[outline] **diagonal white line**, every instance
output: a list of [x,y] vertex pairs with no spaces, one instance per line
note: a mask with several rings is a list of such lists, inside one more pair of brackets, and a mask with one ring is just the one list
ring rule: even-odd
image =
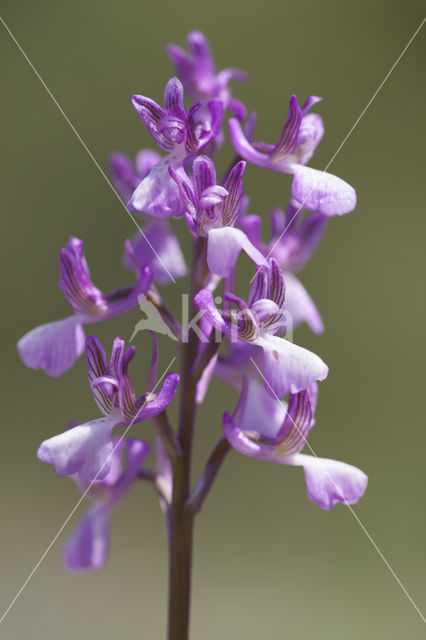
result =
[[35,67],[19,43],[2,17],[0,15],[0,20],[6,30],[15,44],[54,103],[93,162],[119,201],[122,206],[133,222],[153,252],[157,257],[162,266],[168,274],[172,281],[176,284],[175,279],[169,271],[161,258],[134,217],[122,201],[120,196],[92,153],[56,99]]
[[[131,422],[125,429],[123,434],[120,438],[107,458],[98,471],[95,477],[90,483],[72,510],[67,517],[50,543],[47,547],[38,561],[3,614],[0,619],[0,624],[2,623],[17,600],[51,549],[80,505],[83,501],[105,466],[111,459],[115,451],[120,445],[122,441],[137,418],[139,414],[145,406],[148,401],[147,399],[140,408]],[[174,357],[156,384],[152,392],[153,393],[160,383],[176,359],[176,357]]]
[[[393,71],[404,55],[425,23],[426,17],[425,17],[409,40],[396,60],[393,64],[380,84],[360,114],[327,164],[321,175],[325,174],[352,133],[357,126]],[[265,265],[273,251],[295,219],[300,213],[309,197],[312,193],[315,187],[315,184],[282,232],[270,250],[261,266]],[[254,275],[250,283],[254,281]]]
[[[425,624],[426,624],[426,619],[401,581],[387,560],[374,540],[349,503],[346,501],[333,478],[327,471],[326,473],[328,477],[334,486],[342,501],[348,508],[377,553],[380,557],[410,602]],[[278,397],[252,357],[250,355],[250,359],[258,372],[274,396],[282,405],[284,410],[297,430],[306,445],[314,457],[318,458],[319,457],[307,440],[307,439],[287,412],[285,405]]]

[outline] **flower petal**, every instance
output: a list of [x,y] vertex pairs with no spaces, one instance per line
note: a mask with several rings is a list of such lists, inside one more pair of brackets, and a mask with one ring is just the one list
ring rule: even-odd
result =
[[232,118],[228,121],[229,133],[232,144],[237,153],[245,160],[254,164],[268,169],[272,168],[273,163],[270,159],[269,156],[256,150],[249,141],[244,134],[239,120],[235,118]]
[[120,153],[112,153],[109,158],[109,169],[112,181],[115,188],[118,191],[124,202],[128,201],[141,178],[137,174],[131,160],[126,156]]
[[126,466],[118,481],[112,489],[112,499],[107,503],[111,506],[116,504],[123,496],[133,484],[137,478],[143,462],[147,456],[150,450],[148,443],[136,438],[129,438],[127,439],[122,439],[118,442],[122,442],[127,450],[127,457]]
[[228,196],[225,200],[223,212],[223,222],[224,226],[233,226],[241,210],[243,191],[243,186],[242,177],[244,173],[246,165],[245,161],[240,161],[233,167],[227,176],[224,183],[224,187],[228,192]]
[[[142,180],[149,172],[162,158],[162,157],[157,151],[149,149],[143,149],[137,153],[135,163],[137,173],[139,180]],[[126,201],[130,198],[130,194]]]
[[304,322],[306,322],[312,331],[317,334],[324,332],[324,327],[321,316],[312,299],[300,281],[291,273],[285,273],[286,293],[286,319],[291,319],[293,329]]
[[255,248],[241,229],[230,227],[211,229],[208,235],[207,262],[211,272],[219,276],[223,277],[227,276],[235,265],[241,250],[244,250],[247,254],[258,266],[265,262],[265,258],[256,247]]
[[107,305],[103,294],[92,282],[88,266],[83,251],[83,242],[79,238],[71,237],[66,248],[62,249],[60,253],[60,271],[61,277],[59,283],[59,287],[62,291],[69,304],[75,313],[79,313],[94,316],[102,314],[106,309]]
[[187,116],[184,103],[184,89],[182,83],[177,77],[172,77],[167,83],[165,87],[164,99],[165,109],[167,113],[172,115],[184,122],[185,122]]
[[[178,239],[172,231],[166,221],[157,219],[153,220],[143,227],[143,234],[139,232],[135,235],[132,241],[133,251],[136,262],[140,267],[148,264],[151,268],[154,276],[154,280],[160,284],[169,284],[173,278],[176,280],[186,275],[187,269]],[[127,255],[124,257],[124,265],[131,268],[130,262]]]
[[107,559],[109,546],[110,518],[109,510],[101,506],[95,506],[89,509],[66,543],[64,550],[64,562],[67,568],[72,571],[85,570],[96,570],[103,567]]
[[[206,145],[215,138],[217,137],[221,129],[224,110],[224,106],[222,100],[218,99],[212,99],[207,104],[210,115],[209,127],[204,127],[205,131],[204,135],[201,136],[198,141],[198,149],[200,149]],[[187,146],[189,152],[191,151]]]
[[217,352],[210,360],[207,365],[204,369],[202,374],[196,386],[195,401],[197,404],[201,404],[204,400],[206,395],[212,378],[214,373],[218,358]]
[[219,312],[214,301],[212,292],[208,289],[202,289],[195,295],[194,302],[203,313],[203,318],[214,327],[221,330],[225,330],[226,324]]
[[[110,373],[105,350],[100,340],[94,336],[89,336],[86,341],[86,357],[88,373],[88,377],[93,397],[99,409],[104,415],[108,415],[112,409],[112,403],[111,396],[114,391],[113,384],[111,386],[111,393],[106,393],[106,387],[98,384],[97,381],[110,377]],[[118,382],[115,378],[115,384],[118,385]]]
[[[171,503],[173,490],[173,471],[169,456],[160,438],[156,433],[155,440],[155,461],[156,483],[162,494],[159,496],[160,506],[164,514],[167,514],[168,506]],[[168,519],[166,523],[167,529],[167,534],[170,534]]]
[[165,376],[161,389],[157,395],[150,393],[144,398],[143,396],[137,400],[140,407],[133,422],[136,424],[154,417],[166,409],[173,399],[176,392],[179,381],[179,374],[170,373]]
[[215,166],[212,160],[208,156],[202,155],[196,158],[193,163],[193,173],[194,193],[197,202],[201,198],[205,190],[217,184]]
[[241,426],[245,431],[257,433],[266,438],[275,439],[281,428],[286,416],[287,405],[284,401],[276,399],[267,393],[263,385],[256,378],[244,378],[243,384],[247,389],[245,402],[244,402],[239,415],[235,413],[234,418]]
[[171,157],[167,156],[160,161],[153,168],[137,187],[130,200],[128,206],[129,210],[135,210],[157,218],[167,218],[172,216],[177,217],[183,214],[185,210],[176,182],[172,179],[169,173],[169,168],[171,161]]
[[323,509],[330,510],[338,502],[349,504],[354,504],[363,496],[368,482],[368,477],[358,468],[343,462],[301,454],[298,454],[292,457],[292,464],[303,466],[305,474],[307,493],[309,498]]
[[310,387],[313,382],[324,380],[328,374],[328,368],[319,356],[308,350],[276,336],[268,336],[264,338],[260,338],[257,344],[263,348],[264,354],[264,366],[263,371],[265,388],[272,395],[281,399],[289,392],[296,393]]
[[36,327],[21,338],[17,345],[20,357],[27,366],[34,369],[42,369],[50,376],[57,377],[72,367],[76,360],[84,352],[85,340],[84,330],[76,315],[68,318]]
[[134,95],[132,99],[132,103],[142,121],[157,144],[165,151],[171,151],[175,145],[163,135],[161,133],[158,128],[158,124],[162,117],[166,116],[166,112],[157,103],[150,99],[140,95]]
[[315,150],[319,144],[324,134],[324,126],[321,117],[317,114],[309,114],[304,116],[301,122],[294,151],[298,163],[305,165],[310,160]]
[[273,150],[270,156],[273,161],[280,161],[282,160],[293,151],[297,140],[300,126],[302,119],[302,110],[297,98],[294,94],[290,99],[288,116],[280,137]]
[[308,209],[314,211],[318,211],[328,216],[341,215],[348,213],[354,209],[356,205],[356,194],[354,189],[346,182],[334,175],[304,166],[298,165],[294,172],[294,177],[292,185],[292,195],[294,199]]
[[111,458],[113,447],[111,435],[114,423],[110,418],[101,418],[72,428],[43,442],[38,449],[37,456],[41,461],[52,464],[59,476],[79,474],[81,480],[89,482],[104,478],[109,472],[111,468]]
[[250,241],[259,251],[263,251],[263,245],[261,235],[261,228],[262,220],[258,215],[252,214],[240,216],[240,218],[238,221],[238,225],[244,232]]

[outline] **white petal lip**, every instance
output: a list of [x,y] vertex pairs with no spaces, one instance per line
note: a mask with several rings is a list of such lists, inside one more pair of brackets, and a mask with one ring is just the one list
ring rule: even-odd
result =
[[332,174],[321,171],[300,165],[296,165],[294,172],[294,177],[292,185],[292,196],[299,204],[312,211],[318,211],[328,216],[341,215],[351,212],[355,208],[357,200],[355,190],[347,183],[343,180]]
[[242,230],[232,227],[225,227],[223,228],[213,229],[209,232],[208,237],[207,262],[211,272],[221,277],[227,277],[235,265],[241,250],[245,251],[250,258],[258,265],[265,263],[265,258],[261,253],[249,240],[246,235]]
[[313,382],[324,380],[328,374],[328,367],[317,354],[277,336],[268,336],[265,338],[261,338],[258,343],[263,349],[264,357],[263,377],[266,390],[272,395],[281,399],[289,392],[296,393],[310,387]]

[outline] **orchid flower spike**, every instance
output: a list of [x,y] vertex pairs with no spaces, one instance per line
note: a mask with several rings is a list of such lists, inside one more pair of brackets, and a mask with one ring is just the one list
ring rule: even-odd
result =
[[338,502],[349,504],[356,503],[364,494],[369,478],[359,469],[343,462],[300,453],[307,443],[308,435],[315,422],[314,417],[317,392],[316,384],[306,390],[290,395],[288,405],[270,397],[256,380],[245,379],[239,401],[233,416],[226,412],[223,417],[223,427],[226,438],[234,448],[245,455],[274,463],[304,467],[307,493],[309,498],[323,509],[330,510]]
[[[352,211],[356,205],[356,194],[354,189],[347,183],[334,175],[304,166],[310,160],[324,133],[324,129],[321,117],[317,114],[308,114],[310,107],[322,99],[311,95],[302,107],[294,94],[290,100],[288,116],[280,137],[275,145],[252,142],[252,136],[246,137],[237,118],[233,118],[228,122],[231,141],[238,154],[247,161],[264,168],[282,173],[294,174],[292,186],[292,196],[299,204],[312,211],[318,211],[328,216],[341,215]],[[254,117],[251,122],[250,133],[254,132]]]
[[285,310],[285,286],[283,273],[275,260],[271,259],[268,263],[259,268],[253,282],[247,302],[233,295],[227,295],[238,306],[238,311],[218,311],[210,289],[202,289],[195,297],[195,304],[203,311],[211,325],[229,337],[231,343],[242,341],[261,348],[263,352],[263,372],[265,387],[270,394],[283,398],[288,392],[296,393],[309,387],[313,382],[324,380],[328,373],[328,366],[315,354],[275,334],[286,325]]
[[[104,479],[111,469],[113,447],[112,432],[115,427],[125,427],[142,422],[154,417],[166,409],[174,397],[179,380],[179,375],[170,372],[165,377],[158,394],[151,390],[136,398],[128,373],[128,366],[135,353],[135,346],[125,351],[125,342],[117,337],[113,343],[111,358],[108,364],[105,350],[101,342],[93,335],[86,340],[86,352],[89,383],[94,400],[104,417],[76,426],[43,442],[40,446],[37,455],[40,460],[53,465],[59,476],[78,474],[81,479],[88,482]],[[154,341],[154,366],[156,366],[156,345]]]

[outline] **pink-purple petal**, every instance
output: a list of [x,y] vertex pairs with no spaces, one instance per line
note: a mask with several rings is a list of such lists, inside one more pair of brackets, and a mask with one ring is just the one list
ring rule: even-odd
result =
[[182,202],[178,186],[169,173],[169,167],[172,161],[171,157],[167,156],[157,163],[153,168],[137,187],[130,200],[128,206],[130,210],[134,210],[158,218],[168,218],[172,216],[177,217],[181,215],[185,212],[185,208]]
[[[186,275],[187,269],[178,239],[165,220],[156,219],[150,222],[142,228],[143,233],[138,232],[133,238],[132,243],[135,261],[141,267],[147,264],[150,266],[153,272],[154,280],[160,284],[169,284],[173,278],[176,280]],[[130,268],[129,260],[126,255],[124,261],[125,265]]]
[[21,338],[17,345],[19,354],[26,366],[35,369],[43,369],[49,376],[58,377],[73,366],[75,362],[84,351],[85,341],[84,329],[77,316],[72,316],[68,318],[36,327]]
[[172,115],[184,122],[187,116],[184,101],[184,89],[182,83],[177,77],[172,77],[167,83],[165,88],[164,99],[165,110]]
[[344,462],[301,454],[296,454],[292,459],[291,464],[303,466],[305,474],[307,493],[309,498],[323,509],[330,510],[337,503],[354,504],[362,497],[366,489],[368,481],[366,474],[356,467]]
[[108,556],[110,527],[110,511],[102,505],[96,505],[89,509],[68,540],[64,549],[64,562],[69,571],[96,570],[100,569],[104,566]]
[[166,409],[173,399],[176,392],[179,381],[179,374],[169,373],[165,377],[162,385],[158,393],[150,393],[145,397],[138,398],[139,409],[133,421],[136,424],[154,417]]
[[231,118],[228,122],[229,132],[230,138],[236,152],[245,160],[259,166],[269,169],[273,163],[271,161],[267,155],[256,150],[249,141],[244,134],[239,120],[235,118]]
[[194,302],[203,313],[203,317],[214,327],[220,330],[224,330],[226,326],[225,322],[217,309],[212,292],[208,289],[202,289],[195,295]]
[[321,316],[315,304],[303,285],[292,273],[285,273],[286,293],[286,319],[290,318],[293,330],[305,321],[312,331],[317,334],[324,332],[324,327]]
[[173,148],[173,144],[163,135],[158,131],[158,124],[163,116],[167,115],[165,111],[157,103],[150,99],[140,95],[134,95],[132,99],[132,103],[142,121],[157,144],[165,151],[171,151]]

